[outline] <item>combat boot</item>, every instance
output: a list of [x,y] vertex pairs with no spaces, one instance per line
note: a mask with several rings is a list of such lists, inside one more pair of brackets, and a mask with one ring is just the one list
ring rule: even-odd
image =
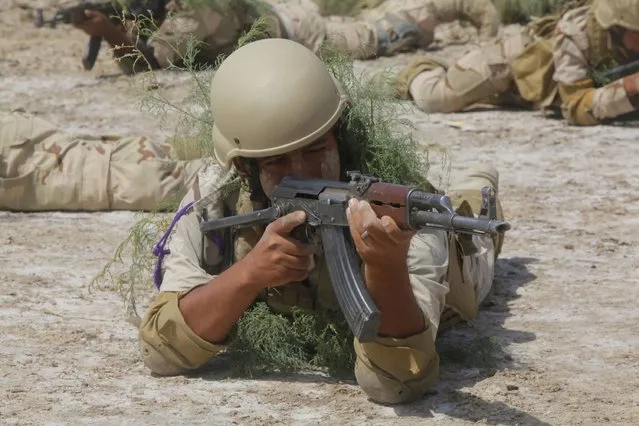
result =
[[410,22],[396,14],[390,12],[385,14],[383,18],[377,21],[374,25],[377,41],[377,53],[381,56],[390,56],[396,53],[413,49],[417,47],[421,44],[422,32],[418,25]]

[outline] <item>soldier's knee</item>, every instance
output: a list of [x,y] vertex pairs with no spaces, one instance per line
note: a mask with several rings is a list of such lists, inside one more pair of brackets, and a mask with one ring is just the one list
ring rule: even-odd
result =
[[457,107],[457,102],[453,102],[449,99],[443,97],[435,96],[428,94],[421,94],[414,97],[415,105],[422,111],[428,113],[450,113],[460,111],[458,110],[462,109]]
[[431,64],[430,66],[414,76],[410,84],[409,89],[410,95],[419,109],[427,113],[449,113],[459,111],[473,103],[473,99],[463,90],[454,90],[450,85],[449,75],[451,75],[444,66]]
[[432,58],[426,57],[417,57],[410,64],[401,71],[398,77],[396,90],[399,97],[405,99],[412,99],[420,110],[430,113],[441,112],[452,112],[458,110],[459,99],[454,99],[456,94],[448,90],[442,90],[442,87],[445,83],[447,76],[447,70],[445,65]]
[[426,71],[416,76],[411,85],[410,92],[416,106],[422,111],[429,113],[450,113],[459,111],[468,105],[463,96],[454,91],[445,89],[442,91],[441,86],[446,84],[446,72],[444,68],[439,68],[430,71]]

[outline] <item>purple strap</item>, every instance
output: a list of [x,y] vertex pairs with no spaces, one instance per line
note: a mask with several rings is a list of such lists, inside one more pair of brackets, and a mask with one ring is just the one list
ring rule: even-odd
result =
[[153,248],[153,254],[158,257],[154,270],[154,280],[155,286],[159,289],[162,282],[162,274],[161,272],[164,256],[170,254],[170,249],[165,249],[165,245],[174,227],[181,217],[191,208],[195,201],[192,201],[179,210],[166,231]]

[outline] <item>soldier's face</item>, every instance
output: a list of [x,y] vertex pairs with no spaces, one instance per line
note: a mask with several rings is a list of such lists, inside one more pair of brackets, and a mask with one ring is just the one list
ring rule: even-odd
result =
[[635,53],[639,53],[639,31],[625,30],[622,37],[622,42],[625,48]]
[[292,176],[304,179],[316,179],[339,180],[340,172],[340,162],[338,144],[333,131],[330,131],[310,145],[295,151],[281,155],[257,159],[260,180],[264,193],[269,197],[276,185],[286,176]]

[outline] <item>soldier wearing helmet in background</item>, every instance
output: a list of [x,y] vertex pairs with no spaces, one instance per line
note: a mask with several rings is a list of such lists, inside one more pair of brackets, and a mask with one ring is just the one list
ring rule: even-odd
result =
[[[229,231],[216,242],[200,231],[199,220],[204,215],[208,220],[264,209],[275,186],[287,175],[311,179],[346,180],[345,172],[356,167],[342,133],[348,131],[349,100],[343,89],[319,58],[306,48],[288,40],[272,39],[253,42],[238,49],[224,61],[211,82],[211,104],[215,122],[212,134],[215,156],[221,167],[201,172],[197,182],[185,197],[170,235],[159,284],[160,291],[140,326],[140,348],[145,365],[155,374],[170,375],[196,370],[227,347],[236,322],[256,300],[263,300],[275,312],[290,313],[293,306],[308,310],[321,310],[337,306],[323,256],[289,236],[293,228],[305,222],[305,212],[293,212],[266,226]],[[472,318],[492,284],[494,263],[502,242],[484,236],[475,240],[478,250],[466,255],[446,231],[427,229],[416,233],[401,231],[390,217],[378,218],[367,202],[352,200],[348,207],[349,229],[363,264],[366,286],[382,314],[378,337],[370,343],[354,342],[356,356],[355,375],[360,386],[372,400],[384,403],[406,402],[421,397],[437,380],[439,360],[434,343],[439,328],[444,327],[445,315],[452,310],[465,319]],[[479,212],[482,186],[497,189],[498,173],[489,166],[474,167],[450,191],[474,212]],[[238,176],[244,183],[222,192],[227,176]]]
[[[500,25],[498,12],[490,0],[389,0],[361,1],[378,6],[374,8],[365,8],[358,18],[337,16],[325,17],[321,15],[318,5],[312,0],[291,0],[235,1],[205,6],[174,0],[167,5],[171,13],[145,44],[114,24],[103,13],[85,10],[86,19],[75,26],[92,36],[102,36],[113,47],[116,60],[125,73],[130,74],[154,68],[165,68],[172,64],[178,64],[186,55],[192,40],[199,41],[197,58],[200,62],[214,64],[218,56],[232,52],[240,36],[247,31],[259,16],[267,17],[268,22],[267,37],[285,38],[298,42],[317,53],[323,44],[327,42],[330,48],[351,53],[356,58],[365,59],[428,46],[433,40],[435,27],[439,24],[465,18],[477,28],[481,40],[496,36]],[[144,60],[138,60],[138,53],[143,54]]]
[[594,0],[581,7],[570,10],[563,14],[533,22],[518,35],[504,40],[498,40],[468,54],[449,67],[428,57],[418,58],[399,74],[398,96],[413,100],[420,109],[427,112],[450,112],[459,111],[475,103],[484,102],[501,104],[514,102],[518,105],[537,108],[560,107],[564,117],[572,124],[592,125],[636,111],[639,104],[639,74],[630,75],[599,87],[595,85],[596,72],[606,64],[626,64],[639,59],[639,0]]

